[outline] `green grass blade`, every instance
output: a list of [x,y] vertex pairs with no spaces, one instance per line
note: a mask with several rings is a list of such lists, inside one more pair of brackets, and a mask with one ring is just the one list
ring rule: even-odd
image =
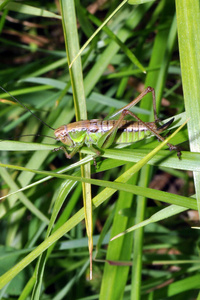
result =
[[[176,0],[178,34],[180,57],[184,96],[185,105],[187,117],[191,119],[188,124],[188,131],[190,143],[190,147],[192,152],[200,152],[200,137],[199,133],[200,123],[200,91],[199,87],[200,77],[200,6],[198,0],[192,1],[182,1]],[[199,211],[200,213],[200,176],[199,172],[194,172],[194,179]]]
[[[53,18],[60,19],[62,18],[60,16],[46,10],[42,9],[32,6],[18,3],[10,1],[9,1],[10,3],[5,3],[6,2],[4,0],[0,0],[0,9],[1,9],[5,8],[8,9],[12,11],[20,12],[21,13],[30,15],[41,16],[49,18]],[[6,4],[6,7],[5,6],[5,4]]]
[[161,210],[157,213],[153,215],[148,219],[140,223],[137,223],[137,224],[122,232],[113,237],[111,240],[112,241],[116,239],[141,227],[143,227],[151,223],[157,222],[164,219],[180,213],[186,210],[187,210],[187,208],[179,206],[173,205],[170,206],[165,208]]
[[[69,66],[77,54],[79,50],[79,45],[77,27],[76,25],[77,23],[75,11],[75,5],[73,1],[65,1],[60,1],[62,16],[63,28],[65,39],[66,48],[68,59]],[[77,121],[87,119],[87,115],[83,79],[81,61],[79,56],[78,59],[74,62],[73,67],[69,69],[70,73],[71,80],[75,106],[76,116]],[[86,231],[87,229],[89,251],[90,255],[90,278],[92,278],[92,262],[93,240],[93,231],[92,208],[92,203],[91,188],[90,184],[84,183],[82,184],[83,190],[83,198],[85,213]],[[81,166],[82,177],[90,178],[91,174],[90,168],[90,164],[85,164],[87,165]],[[82,153],[79,157],[83,158]]]

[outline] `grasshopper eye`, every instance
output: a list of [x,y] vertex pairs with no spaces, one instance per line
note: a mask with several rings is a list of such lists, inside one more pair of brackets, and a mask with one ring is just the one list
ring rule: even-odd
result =
[[68,135],[64,136],[60,135],[56,135],[56,139],[61,142],[67,146],[69,146],[70,147],[74,145],[74,143],[70,137]]
[[54,133],[56,137],[56,139],[60,141],[64,144],[70,147],[71,146],[75,145],[74,144],[73,140],[71,139],[66,128],[66,126],[62,126],[60,127],[54,131]]
[[67,146],[71,147],[72,145],[73,147],[74,143],[70,137],[66,135],[67,136],[61,137],[59,139],[60,141]]

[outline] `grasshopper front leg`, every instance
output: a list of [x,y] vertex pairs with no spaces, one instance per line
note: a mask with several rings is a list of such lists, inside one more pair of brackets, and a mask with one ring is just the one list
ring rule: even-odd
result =
[[63,151],[67,159],[71,159],[80,149],[83,145],[83,143],[79,145],[78,145],[75,147],[74,148],[69,154],[64,146],[61,146],[57,148],[53,149],[53,153],[54,152],[61,150]]

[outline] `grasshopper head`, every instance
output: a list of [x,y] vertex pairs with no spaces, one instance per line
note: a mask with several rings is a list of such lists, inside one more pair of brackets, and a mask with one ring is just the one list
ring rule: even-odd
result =
[[64,144],[69,147],[73,146],[74,143],[70,136],[69,137],[68,131],[66,125],[64,125],[60,127],[54,131],[54,133],[56,137],[56,139]]

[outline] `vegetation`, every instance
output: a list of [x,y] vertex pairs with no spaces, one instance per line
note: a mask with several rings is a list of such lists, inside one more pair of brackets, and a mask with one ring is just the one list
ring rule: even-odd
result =
[[[14,2],[1,0],[0,39],[1,43],[0,74],[0,85],[24,104],[20,104],[4,91],[0,93],[1,138],[0,147],[1,200],[0,205],[1,231],[0,244],[0,276],[1,299],[169,299],[200,299],[198,292],[200,286],[199,231],[191,226],[198,226],[200,161],[199,157],[200,97],[199,83],[200,79],[200,29],[199,0],[166,0],[156,1],[142,0],[105,2],[54,1]],[[80,154],[67,161],[62,151],[52,152],[55,147],[54,132],[25,110],[24,105],[54,129],[76,120],[104,118],[131,101],[148,86],[155,87],[158,113],[161,119],[165,121],[175,118],[168,136],[187,120],[187,124],[169,142],[181,146],[183,159],[178,159],[175,151],[169,151],[167,146],[159,142],[153,137],[120,149],[112,148],[105,151],[94,166],[92,152],[84,146]],[[153,121],[151,94],[147,95],[133,111],[145,122]],[[89,251],[93,256],[93,277],[90,281],[90,264]],[[130,228],[130,233],[124,234],[112,241],[110,239]],[[81,47],[85,45],[80,55],[76,57],[79,50],[78,40]],[[92,194],[93,212],[90,206]],[[72,68],[68,65],[73,61]],[[92,250],[92,236],[94,246]]]

